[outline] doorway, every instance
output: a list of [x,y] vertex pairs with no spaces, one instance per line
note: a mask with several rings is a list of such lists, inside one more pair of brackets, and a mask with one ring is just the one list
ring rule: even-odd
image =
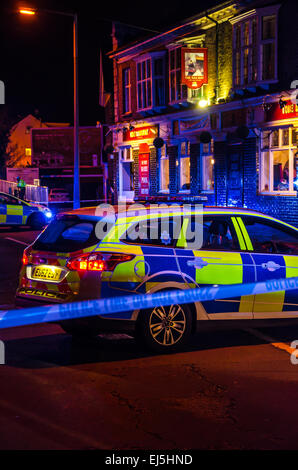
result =
[[132,156],[132,147],[126,147],[119,150],[119,199],[120,201],[125,199],[129,201],[134,201],[134,164]]

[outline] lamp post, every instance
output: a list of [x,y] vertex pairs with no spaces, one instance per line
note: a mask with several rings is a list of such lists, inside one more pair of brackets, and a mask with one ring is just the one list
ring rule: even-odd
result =
[[60,11],[43,9],[38,10],[30,8],[20,7],[18,13],[29,16],[34,16],[38,12],[49,14],[53,14],[71,17],[73,18],[73,69],[74,93],[73,97],[74,113],[74,171],[73,194],[73,208],[76,209],[80,207],[80,166],[79,143],[79,110],[78,87],[78,18],[76,13],[69,13]]

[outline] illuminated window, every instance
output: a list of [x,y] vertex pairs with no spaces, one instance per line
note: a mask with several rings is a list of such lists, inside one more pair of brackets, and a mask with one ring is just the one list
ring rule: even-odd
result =
[[291,194],[295,195],[298,188],[297,169],[298,171],[298,159],[296,155],[297,150],[296,143],[296,133],[295,129],[287,128],[277,129],[270,131],[263,132],[261,150],[260,181],[260,191],[265,194]]
[[276,55],[277,47],[277,14],[279,6],[271,6],[260,10],[248,12],[245,17],[241,16],[231,20],[233,27],[233,53],[234,61],[233,65],[234,87],[244,86],[262,81],[272,81],[277,79],[277,59]]
[[123,114],[131,112],[131,75],[130,68],[125,68],[123,71]]
[[137,62],[137,104],[138,110],[142,110],[149,109],[153,107],[160,107],[165,105],[165,53],[153,53],[150,55]]
[[31,156],[31,148],[26,148],[25,151],[25,155],[27,156]]
[[180,147],[179,170],[179,190],[185,192],[190,192],[190,144],[188,141],[184,141],[180,143]]
[[202,173],[201,171],[202,179],[202,190],[207,191],[214,191],[214,161],[213,142],[205,144],[201,144],[201,157]]
[[165,144],[160,150],[159,148],[159,190],[163,192],[169,192],[169,158],[167,154],[167,149]]

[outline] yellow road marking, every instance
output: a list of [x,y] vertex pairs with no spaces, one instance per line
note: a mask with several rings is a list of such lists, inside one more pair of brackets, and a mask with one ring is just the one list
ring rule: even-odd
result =
[[284,351],[291,355],[294,353],[295,356],[297,352],[297,348],[293,348],[287,344],[282,342],[279,342],[275,339],[257,330],[251,328],[247,328],[243,330],[255,336],[256,337],[269,343],[274,347],[276,348]]

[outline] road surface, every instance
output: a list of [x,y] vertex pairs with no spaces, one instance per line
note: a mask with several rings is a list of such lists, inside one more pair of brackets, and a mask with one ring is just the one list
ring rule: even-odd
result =
[[[112,449],[130,450],[151,449],[161,450],[172,449],[298,449],[296,425],[298,418],[297,394],[298,390],[298,366],[291,363],[291,341],[298,339],[298,331],[292,328],[197,333],[187,350],[181,353],[163,356],[146,354],[140,351],[131,337],[123,335],[102,335],[91,341],[75,342],[55,324],[39,325],[0,330],[0,338],[5,344],[5,365],[0,365],[0,449]],[[0,300],[1,308],[12,307],[19,266],[23,250],[38,234],[25,229],[14,231],[8,228],[0,228],[0,260],[1,265]]]

